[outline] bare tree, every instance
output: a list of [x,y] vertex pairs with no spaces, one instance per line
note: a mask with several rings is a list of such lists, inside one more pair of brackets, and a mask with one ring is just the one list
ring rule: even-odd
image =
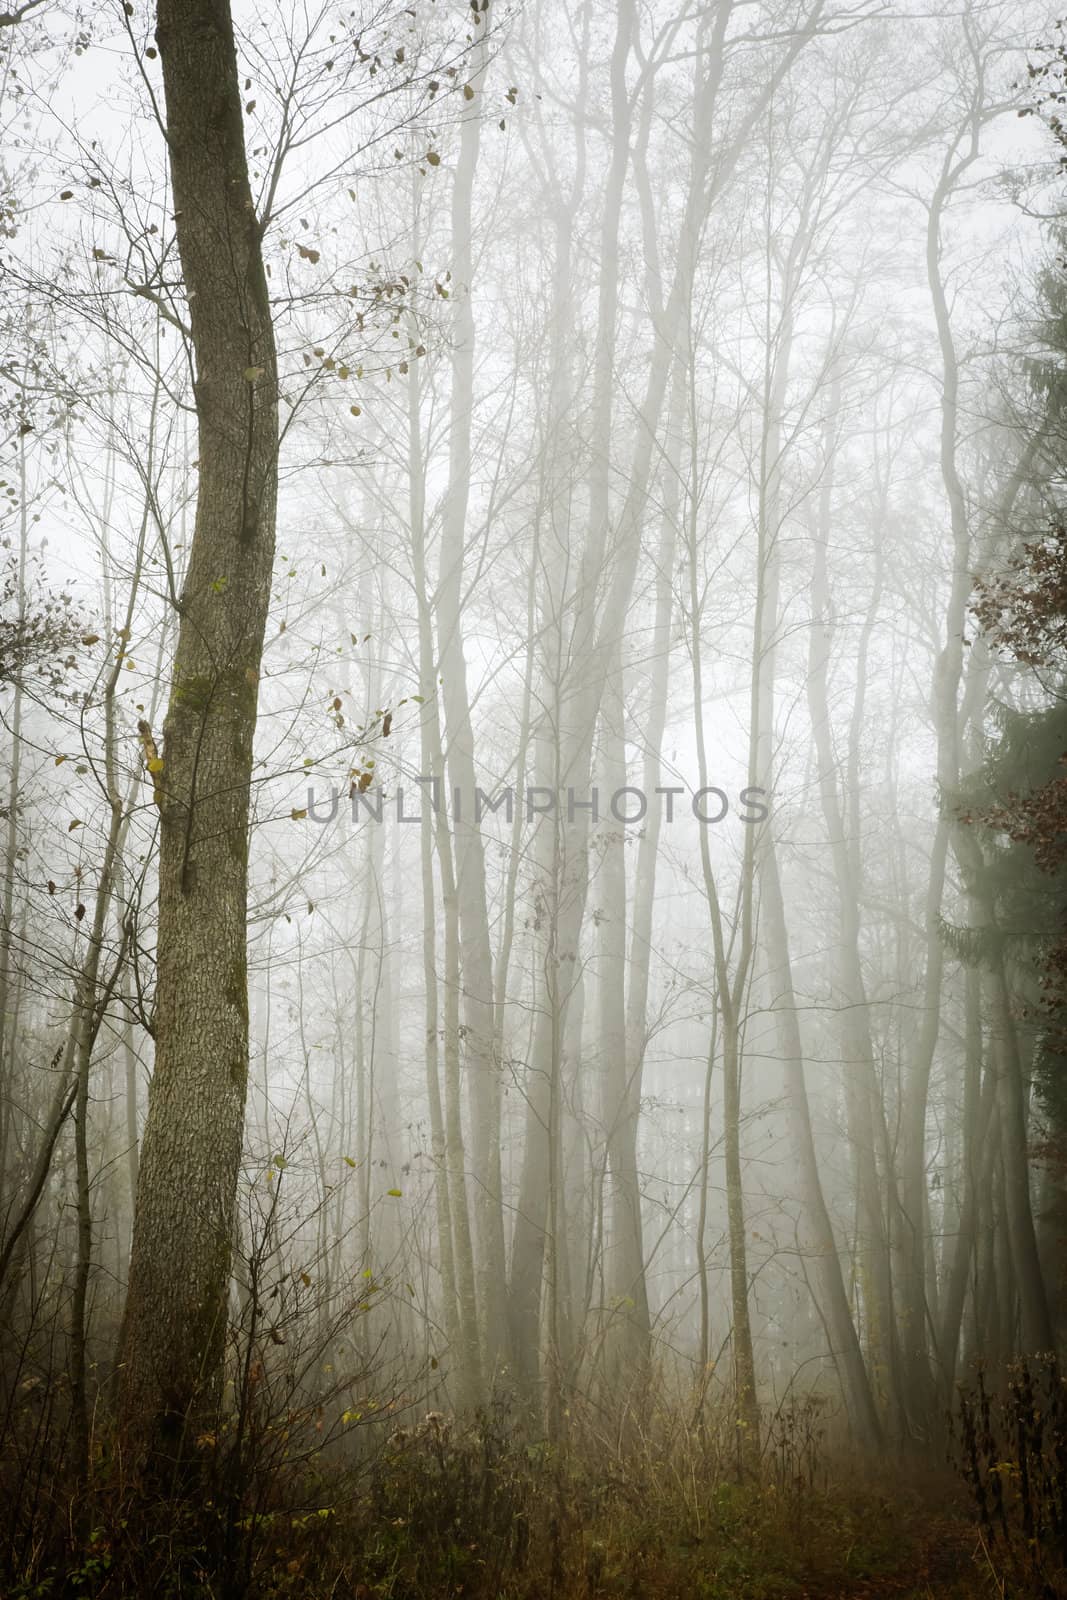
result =
[[248,1069],[246,914],[249,796],[260,667],[273,564],[278,441],[276,353],[259,226],[249,185],[233,27],[227,0],[187,6],[160,0],[156,35],[164,72],[166,128],[179,245],[196,367],[199,473],[196,521],[185,584],[159,774],[161,797],[159,930],[154,1028],[156,1059],[142,1150],[121,1360],[120,1399],[124,1430],[133,1447],[180,1453],[191,1418],[215,1388],[222,1354]]

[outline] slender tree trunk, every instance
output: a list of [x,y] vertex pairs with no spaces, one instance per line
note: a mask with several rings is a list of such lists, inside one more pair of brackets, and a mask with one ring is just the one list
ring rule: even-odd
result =
[[[8,721],[11,743],[9,775],[5,800],[4,861],[0,902],[0,1216],[7,1217],[6,1194],[12,1110],[15,1101],[12,1073],[15,1032],[15,1008],[12,1004],[12,948],[14,943],[15,877],[18,851],[21,786],[23,695],[21,670],[15,678]],[[25,435],[20,429],[17,450],[20,513],[15,598],[19,623],[25,619],[30,499],[27,482]]]
[[[711,855],[708,826],[700,826],[700,854],[704,891],[711,923],[716,1002],[721,1022],[723,1089],[724,1152],[728,1226],[734,1393],[739,1461],[743,1473],[757,1470],[760,1451],[760,1423],[751,1329],[740,1136],[743,1015],[752,957],[754,864],[751,831],[747,832],[741,871],[738,926],[727,937]],[[709,775],[705,732],[696,496],[691,494],[687,529],[694,729],[700,790],[707,790]],[[762,551],[758,557],[757,595],[753,633],[750,770],[758,744],[758,666],[763,642],[762,621],[764,598]],[[691,461],[692,481],[697,482],[695,461]],[[732,966],[728,947],[736,946]],[[695,439],[690,439],[691,452],[695,451]]]
[[1026,1354],[1054,1351],[1055,1343],[1047,1295],[1036,1239],[1031,1198],[1026,1105],[1026,1093],[1018,1040],[1002,953],[995,953],[992,970],[993,1010],[992,1045],[996,1074],[996,1102],[1000,1122],[1006,1228],[1010,1244],[1011,1276],[1017,1289],[1021,1311],[1021,1350]]
[[[626,1349],[623,1353],[628,1381],[639,1374],[650,1354],[650,1316],[644,1269],[644,1245],[637,1163],[638,1129],[647,1027],[647,1009],[657,861],[660,841],[662,809],[656,791],[660,784],[660,756],[666,721],[671,650],[672,585],[680,501],[680,468],[686,392],[683,370],[679,362],[672,385],[662,476],[663,509],[657,555],[654,621],[650,641],[651,683],[641,731],[645,746],[642,791],[647,811],[639,834],[625,1000],[625,1027],[605,1063],[611,1089],[607,1118],[608,1156],[614,1171],[614,1277],[609,1290],[613,1300],[625,1304]],[[601,792],[611,795],[626,779],[620,745],[613,774]],[[609,1018],[617,1030],[622,998],[618,993],[610,1003]],[[622,909],[625,913],[625,878],[621,858],[616,867],[622,874]],[[623,950],[617,954],[621,982]],[[609,1037],[602,1029],[602,1048]]]
[[711,1130],[711,1105],[714,1068],[718,1039],[718,1010],[715,1006],[712,1016],[712,1025],[708,1038],[701,1111],[701,1152],[696,1240],[697,1269],[699,1288],[699,1353],[698,1394],[701,1406],[711,1371],[710,1363],[711,1311],[706,1239],[707,1231],[709,1177],[712,1145]]
[[[464,1409],[473,1409],[483,1400],[481,1352],[462,1122],[460,1034],[461,949],[457,887],[443,795],[438,792],[446,776],[437,698],[428,692],[421,725],[422,774],[433,781],[421,793],[423,852],[422,874],[424,913],[432,918],[422,947],[427,979],[427,1028],[434,1031],[426,1071],[432,1074],[431,1107],[438,1125],[432,1132],[442,1156],[446,1200],[438,1209],[439,1226],[449,1225],[449,1239],[441,1261],[444,1294],[454,1294],[454,1309],[446,1312],[446,1331],[450,1340],[450,1357],[457,1373],[457,1400]],[[413,570],[418,608],[420,683],[431,691],[436,674],[426,561],[425,486],[417,362],[408,395],[409,484]],[[439,867],[444,917],[443,1039],[444,1095],[438,1089],[436,936],[433,930],[433,870],[427,854],[429,838],[434,839]]]
[[961,1132],[963,1200],[960,1209],[958,1228],[945,1278],[940,1342],[942,1398],[947,1404],[952,1402],[967,1291],[972,1282],[983,1190],[987,1190],[991,1174],[988,1160],[989,1134],[997,1076],[991,1067],[982,1074],[982,1040],[980,998],[980,974],[976,968],[966,973],[966,1038],[965,1085]]
[[[635,1062],[630,1054],[626,1018],[626,911],[625,826],[610,816],[601,820],[602,849],[592,890],[597,910],[599,1027],[598,1044],[601,1062],[603,1114],[610,1183],[611,1218],[606,1267],[615,1359],[609,1362],[607,1378],[619,1400],[640,1378],[649,1353],[650,1333],[649,1308],[645,1281],[641,1199],[637,1165],[640,1053]],[[626,786],[623,722],[622,660],[616,655],[603,697],[599,793],[603,802]],[[647,968],[647,949],[639,960]]]
[[496,1038],[492,960],[487,909],[484,846],[474,813],[476,774],[462,619],[462,579],[466,554],[471,480],[475,329],[473,310],[472,197],[477,166],[489,50],[487,34],[490,16],[488,5],[474,17],[478,35],[467,86],[473,95],[463,114],[459,156],[454,174],[451,212],[453,324],[448,485],[443,504],[438,613],[439,663],[445,716],[447,773],[459,804],[452,807],[454,851],[462,972],[462,1001],[466,1060],[469,1070],[478,1291],[487,1379],[491,1378],[505,1356],[505,1250],[501,1182],[500,1129],[501,1107],[500,1063],[494,1052]]
[[[978,156],[982,106],[980,85],[966,123],[946,152],[927,212],[926,271],[941,358],[941,389],[939,462],[951,525],[951,564],[944,646],[936,662],[932,698],[937,744],[937,781],[942,797],[953,793],[958,785],[961,723],[958,701],[963,665],[963,637],[971,585],[970,564],[971,543],[966,498],[957,463],[960,372],[949,303],[941,270],[941,236],[944,213],[958,182]],[[926,1122],[932,1069],[940,1030],[944,958],[940,921],[952,824],[944,813],[938,820],[931,856],[925,912],[926,952],[922,1022],[909,1065],[901,1116],[901,1201],[903,1214],[902,1359],[907,1391],[920,1405],[931,1389],[926,1327],[925,1266],[930,1243],[923,1223],[927,1207]]]
[[[873,1361],[887,1371],[889,1393],[895,1394],[894,1368],[896,1343],[887,1207],[891,1210],[895,1181],[887,1139],[882,1138],[881,1090],[876,1070],[865,981],[860,955],[859,866],[848,827],[857,821],[841,801],[831,730],[828,687],[832,628],[828,568],[834,442],[828,425],[813,551],[808,669],[808,699],[818,771],[818,784],[836,889],[838,932],[835,950],[835,976],[839,997],[847,1111],[860,1218],[860,1245]],[[833,384],[827,414],[834,418],[840,406],[840,384]],[[861,715],[864,683],[858,678],[853,722]],[[872,1441],[862,1399],[858,1423]],[[881,1178],[875,1154],[880,1143],[883,1156]]]
[[[610,479],[614,337],[618,296],[616,245],[622,188],[629,163],[630,100],[625,79],[635,22],[631,0],[619,4],[611,70],[612,154],[606,183],[601,258],[604,265],[599,303],[593,395],[592,454],[589,478],[589,521],[575,593],[568,653],[575,677],[563,702],[565,712],[560,733],[559,784],[582,795],[589,786],[596,726],[611,664],[623,638],[641,547],[641,534],[659,441],[659,420],[690,301],[707,215],[731,180],[753,130],[815,28],[824,0],[815,0],[803,26],[791,34],[758,93],[720,145],[712,137],[726,62],[726,39],[732,8],[723,5],[701,23],[695,57],[691,157],[671,285],[655,324],[655,338],[626,474],[628,487],[617,515],[613,515]],[[558,1062],[549,1052],[563,1031],[549,1015],[547,994],[528,1103],[526,1154],[512,1253],[512,1323],[528,1341],[536,1327],[544,1256],[546,1209],[542,1197],[551,1084],[558,1081]],[[576,808],[560,829],[563,858],[559,866],[558,925],[551,936],[560,962],[550,987],[565,1006],[574,990],[588,879],[589,814]],[[602,603],[596,602],[606,564],[611,574]],[[529,1349],[515,1363],[530,1368]]]
[[786,1088],[801,1186],[800,1198],[807,1237],[814,1255],[821,1292],[820,1308],[831,1342],[831,1354],[841,1378],[853,1428],[864,1447],[875,1450],[882,1444],[882,1429],[849,1302],[837,1243],[822,1187],[805,1080],[801,1039],[787,937],[784,903],[774,851],[762,852],[760,874],[761,916],[774,988],[780,1054],[786,1077]]
[[[584,849],[588,835],[588,814],[579,812],[576,827],[564,829],[554,813],[539,825],[536,845],[542,869],[545,932],[532,1066],[527,1087],[523,1165],[512,1245],[509,1299],[512,1356],[519,1385],[530,1400],[537,1387],[540,1304],[548,1212],[543,1176],[548,1172],[552,1089],[559,1079],[559,1060],[564,1018],[553,1015],[555,1006],[567,1005],[574,985],[584,897]],[[600,261],[590,469],[591,522],[572,601],[575,618],[568,643],[563,641],[565,595],[561,585],[547,596],[551,634],[547,642],[546,681],[542,697],[552,709],[551,725],[538,740],[538,783],[560,796],[562,783],[584,788],[580,762],[572,759],[574,685],[564,681],[566,673],[584,672],[595,631],[597,581],[603,564],[610,468],[612,369],[619,289],[617,250],[624,182],[629,161],[627,70],[635,22],[632,0],[619,0],[610,69],[612,140],[600,228]],[[572,256],[568,240],[557,234],[557,269]]]

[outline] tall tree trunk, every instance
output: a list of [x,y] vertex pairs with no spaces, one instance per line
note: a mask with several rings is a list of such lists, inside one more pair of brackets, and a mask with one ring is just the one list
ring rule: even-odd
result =
[[815,1257],[821,1294],[819,1307],[831,1342],[831,1354],[839,1373],[851,1421],[862,1444],[876,1450],[882,1442],[882,1428],[849,1302],[836,1239],[822,1187],[805,1080],[802,1043],[793,985],[783,897],[773,848],[761,853],[761,912],[776,997],[775,1008],[779,1043],[801,1187],[799,1197],[803,1212],[803,1232]]
[[[623,638],[639,557],[649,484],[659,449],[658,424],[689,305],[708,213],[729,185],[753,130],[818,23],[824,0],[815,0],[802,26],[788,36],[778,59],[729,136],[718,146],[712,136],[726,64],[730,6],[722,6],[701,22],[695,56],[691,156],[670,290],[654,320],[655,338],[626,472],[627,490],[617,515],[613,515],[610,485],[614,343],[618,293],[616,248],[621,191],[629,163],[630,100],[625,78],[636,20],[630,0],[621,0],[612,59],[612,156],[607,179],[601,259],[604,263],[597,326],[589,497],[589,522],[575,593],[568,653],[574,678],[563,701],[565,716],[560,734],[559,783],[582,795],[588,790],[596,726],[611,665]],[[548,1013],[554,997],[565,1007],[575,986],[588,876],[589,813],[576,807],[560,828],[558,924],[550,936],[560,965],[546,989],[528,1106],[526,1152],[512,1254],[512,1324],[528,1340],[536,1328],[544,1254],[546,1209],[541,1175],[546,1169],[551,1084],[558,1082],[558,1060],[550,1052],[564,1031]],[[607,565],[610,576],[602,602],[596,603]],[[528,1350],[517,1357],[517,1367],[530,1366]]]
[[[830,422],[824,431],[824,459],[813,547],[807,689],[820,797],[836,890],[838,924],[834,976],[838,990],[847,1112],[860,1220],[860,1245],[872,1361],[888,1373],[889,1395],[895,1395],[896,1334],[887,1210],[892,1211],[895,1181],[888,1141],[883,1137],[884,1121],[860,946],[860,865],[856,852],[856,819],[840,797],[830,718],[829,673],[832,630],[828,566],[835,443]],[[849,751],[856,749],[855,725],[861,719],[865,682],[857,677]],[[827,417],[834,418],[840,409],[840,383],[831,386]],[[881,1178],[875,1154],[881,1148]]]
[[[854,1429],[864,1446],[877,1449],[882,1440],[882,1427],[848,1298],[840,1256],[821,1182],[805,1078],[803,1048],[794,987],[783,893],[774,840],[768,825],[757,845],[761,917],[775,996],[776,1025],[790,1111],[805,1236],[815,1254],[820,1293],[820,1309]],[[756,771],[757,784],[769,794],[774,791],[771,760],[774,708],[773,665],[778,583],[773,568],[777,566],[778,469],[769,462],[767,515],[773,517],[767,558],[772,567],[767,579],[769,613],[764,619],[766,649],[759,664],[768,681],[758,724],[762,763]],[[828,639],[824,637],[826,596],[825,543],[819,543],[813,568],[813,610],[808,692],[816,680],[822,693],[814,695],[812,707],[813,726],[827,716],[825,676]],[[843,924],[856,887],[848,882],[847,866],[840,860],[836,863]],[[844,823],[838,815],[836,829],[830,816],[826,817],[834,847],[844,849]],[[829,503],[828,471],[825,475],[820,534],[825,542]],[[842,925],[840,939],[855,950],[858,965],[855,931]],[[769,447],[778,454],[778,428],[772,424]],[[864,1153],[873,1173],[873,1145]],[[818,752],[824,771],[827,767],[827,751]],[[784,353],[779,339],[779,358]]]
[[992,1047],[996,1077],[996,1102],[1000,1125],[1004,1191],[1004,1209],[1012,1279],[1018,1291],[1021,1314],[1021,1350],[1027,1354],[1053,1351],[1055,1344],[1047,1294],[1036,1239],[1030,1188],[1026,1094],[1019,1044],[1002,950],[997,949],[992,962],[993,1017],[992,1022]]
[[[612,1354],[607,1376],[619,1401],[640,1377],[649,1352],[650,1322],[645,1278],[640,1186],[637,1165],[637,1140],[640,1093],[637,1080],[641,1055],[631,1056],[626,1019],[626,909],[625,826],[612,816],[601,822],[602,851],[591,890],[597,904],[597,988],[599,1004],[598,1044],[600,1053],[604,1126],[610,1181],[610,1230],[605,1263],[613,1329],[609,1344]],[[599,792],[602,799],[613,796],[626,785],[622,664],[617,653],[606,685],[602,708]],[[642,967],[647,969],[647,948],[639,955]]]
[[462,578],[465,562],[471,481],[475,327],[473,308],[472,198],[484,111],[483,94],[489,60],[489,0],[474,20],[479,35],[467,85],[473,96],[463,114],[459,156],[454,174],[451,211],[453,323],[448,485],[443,504],[438,606],[439,668],[445,714],[447,772],[459,803],[452,808],[456,886],[461,947],[463,1020],[470,1092],[478,1293],[487,1380],[502,1363],[505,1344],[505,1246],[502,1202],[500,1139],[501,1097],[500,1064],[495,1052],[496,1032],[483,839],[474,814],[476,772],[462,620]]
[[[6,718],[11,740],[9,775],[4,802],[5,818],[4,862],[0,895],[0,1217],[7,1218],[6,1187],[10,1170],[9,1157],[12,1111],[15,1101],[12,1071],[16,1030],[16,1009],[12,1002],[12,951],[14,943],[15,878],[18,853],[21,788],[23,693],[21,669],[15,676],[11,707]],[[30,496],[28,492],[25,433],[20,430],[17,449],[19,502],[20,508],[15,594],[18,623],[24,622],[27,594],[28,537],[30,522]]]
[[[711,856],[708,826],[701,826],[699,835],[702,879],[711,925],[716,1003],[722,1027],[724,1150],[728,1230],[734,1395],[739,1461],[742,1471],[755,1472],[760,1454],[759,1415],[750,1313],[740,1132],[743,1023],[753,948],[753,905],[754,863],[751,828],[746,831],[735,928],[727,931]],[[689,494],[687,536],[694,730],[700,791],[708,790],[709,768],[705,727],[701,624],[702,604],[698,565],[697,495]],[[759,664],[763,643],[764,584],[762,538],[760,544],[752,652],[752,712],[749,759],[750,777],[754,774],[759,737]],[[696,440],[690,437],[691,481],[697,483]],[[705,1096],[710,1082],[710,1053]]]
[[[600,233],[600,272],[592,406],[590,483],[591,523],[573,596],[566,596],[563,582],[550,581],[569,566],[564,539],[555,535],[545,560],[550,582],[543,701],[552,710],[537,742],[538,783],[559,795],[563,782],[583,790],[583,776],[568,754],[574,740],[564,721],[576,696],[569,675],[585,671],[595,632],[596,591],[604,556],[611,435],[612,368],[619,292],[618,242],[623,190],[629,159],[628,131],[630,115],[626,76],[635,23],[632,0],[619,0],[610,69],[611,157],[605,181]],[[578,972],[577,951],[584,897],[584,847],[588,833],[587,813],[579,812],[576,828],[564,829],[554,814],[539,824],[535,844],[541,869],[545,930],[531,1073],[526,1092],[524,1155],[512,1245],[508,1311],[516,1378],[529,1400],[537,1386],[540,1305],[548,1213],[544,1181],[548,1168],[552,1087],[558,1083],[564,1017],[554,1015],[556,1006],[567,1006]],[[557,231],[557,319],[562,305],[559,274],[573,256],[568,236]],[[564,638],[568,598],[574,617],[569,640]]]
[[[641,729],[645,745],[642,787],[647,812],[639,835],[625,1001],[625,1025],[605,1064],[611,1094],[607,1111],[608,1155],[613,1173],[613,1273],[609,1278],[609,1292],[625,1329],[624,1381],[631,1382],[647,1362],[650,1352],[651,1326],[645,1273],[643,1230],[637,1160],[638,1129],[647,1028],[647,1008],[656,876],[662,813],[656,794],[660,777],[660,756],[666,721],[671,649],[672,586],[680,500],[680,470],[686,391],[683,365],[677,364],[672,382],[663,465],[662,502],[654,618],[650,643],[651,683]],[[616,772],[601,792],[611,794],[626,781],[621,730]],[[625,884],[620,838],[616,868]],[[614,1023],[618,1027],[621,996],[617,996]],[[625,951],[617,953],[620,982]],[[615,697],[621,702],[621,684]]]
[[[75,1096],[74,1104],[76,1189],[77,1255],[72,1298],[72,1359],[71,1382],[75,1450],[78,1471],[87,1477],[89,1467],[90,1431],[87,1380],[87,1308],[92,1259],[93,1233],[88,1146],[91,1065],[95,1043],[109,999],[125,967],[125,932],[114,968],[101,986],[100,971],[107,925],[121,880],[122,853],[135,798],[133,778],[125,797],[120,790],[119,738],[116,699],[124,658],[124,640],[129,639],[139,599],[149,511],[147,504],[142,519],[134,566],[121,629],[115,635],[120,641],[104,687],[104,787],[109,810],[108,827],[95,897],[93,918],[76,988],[75,1012],[73,1016]],[[154,438],[154,406],[149,448]],[[148,773],[149,782],[156,783],[156,777]]]
[[992,1173],[989,1158],[991,1121],[997,1077],[991,1065],[982,1076],[981,975],[976,968],[966,972],[965,1021],[966,1050],[964,1100],[961,1131],[963,1196],[959,1214],[958,1228],[945,1278],[940,1341],[942,1399],[948,1403],[952,1401],[968,1285],[972,1278],[972,1263],[977,1248],[982,1194],[987,1191]]
[[199,1411],[214,1398],[222,1364],[235,1206],[248,1076],[248,1018],[246,916],[250,784],[260,668],[274,553],[278,444],[276,350],[258,223],[249,186],[233,25],[228,0],[159,0],[156,37],[162,61],[174,209],[195,362],[199,484],[192,548],[180,603],[180,623],[162,753],[158,955],[154,1023],[156,1057],[141,1155],[131,1266],[121,1348],[120,1415],[127,1442],[135,1451],[172,1455]]
[[[483,1400],[481,1349],[477,1313],[475,1273],[462,1124],[460,1031],[461,933],[453,854],[443,796],[437,797],[446,775],[437,698],[428,692],[421,724],[421,773],[433,782],[421,795],[422,871],[424,915],[432,919],[424,935],[423,951],[427,985],[427,1028],[434,1027],[434,1037],[428,1044],[427,1074],[431,1074],[430,1101],[435,1123],[431,1131],[444,1164],[437,1181],[445,1184],[446,1201],[438,1207],[439,1226],[448,1224],[450,1236],[441,1261],[444,1294],[455,1294],[454,1308],[446,1309],[445,1324],[457,1380],[457,1402],[471,1411]],[[408,398],[409,485],[413,571],[418,610],[420,684],[431,688],[436,674],[426,560],[425,469],[421,428],[419,363],[414,363]],[[428,856],[431,837],[437,850],[444,916],[444,1095],[442,1104],[437,1075],[437,987],[432,859]]]
[[[954,793],[959,781],[961,720],[958,702],[964,655],[963,637],[971,585],[970,566],[971,545],[967,502],[957,463],[960,369],[948,297],[941,268],[942,229],[945,212],[958,183],[978,157],[983,110],[984,83],[979,73],[967,115],[944,156],[927,212],[926,273],[941,359],[939,464],[951,524],[951,561],[944,645],[935,664],[932,704],[937,742],[937,782],[942,797]],[[901,1199],[903,1215],[902,1362],[908,1394],[921,1404],[930,1391],[931,1380],[926,1335],[925,1265],[930,1243],[923,1223],[927,1205],[926,1122],[932,1069],[940,1030],[944,958],[940,924],[950,837],[958,832],[944,812],[939,816],[932,849],[925,910],[926,956],[921,1025],[910,1060],[901,1114]]]

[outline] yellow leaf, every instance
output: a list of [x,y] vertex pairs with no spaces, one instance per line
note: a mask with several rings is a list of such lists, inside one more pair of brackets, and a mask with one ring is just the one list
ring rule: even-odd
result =
[[291,811],[291,820],[302,820],[306,819],[308,813],[306,808],[293,808]]
[[162,771],[164,767],[164,762],[162,758],[156,757],[148,761],[147,766],[149,772],[154,774]]
[[402,1197],[402,1191],[398,1188],[392,1188],[387,1191],[388,1195],[395,1197]]

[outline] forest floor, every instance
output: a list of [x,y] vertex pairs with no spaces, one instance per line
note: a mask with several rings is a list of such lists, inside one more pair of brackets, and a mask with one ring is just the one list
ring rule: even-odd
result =
[[265,1518],[228,1580],[191,1534],[197,1518],[192,1506],[159,1508],[134,1535],[132,1526],[94,1529],[88,1547],[47,1564],[0,1593],[7,1600],[114,1600],[153,1595],[156,1600],[219,1600],[220,1594],[254,1600],[1067,1600],[1067,1589],[1034,1577],[984,1538],[964,1494],[947,1477],[889,1488],[872,1479],[789,1486],[717,1484],[697,1526],[672,1517],[665,1503],[602,1507],[561,1502],[551,1489],[536,1508],[528,1500],[517,1516],[529,1536],[516,1545],[514,1520],[490,1514],[483,1522],[437,1518],[433,1492],[405,1516],[389,1516],[359,1497],[338,1504],[331,1516]]
[[[743,1549],[734,1548],[731,1542],[708,1550],[707,1559],[674,1565],[670,1560],[645,1586],[612,1586],[593,1593],[638,1595],[656,1600],[764,1600],[1006,1600],[1039,1600],[1040,1590],[1010,1582],[988,1551],[978,1526],[961,1510],[933,1512],[902,1496],[893,1506],[873,1500],[866,1505],[863,1529],[851,1526],[857,1505],[832,1495],[806,1505],[802,1498],[792,1506],[799,1538],[794,1546],[784,1537],[755,1538]],[[800,1530],[811,1512],[814,1522],[825,1522],[825,1536],[811,1542],[810,1529]],[[839,1523],[840,1539],[833,1538],[834,1526]]]
[[452,1524],[451,1537],[438,1542],[414,1512],[361,1539],[355,1527],[346,1576],[359,1600],[443,1600],[456,1595],[478,1600],[698,1600],[1031,1600],[1067,1600],[1067,1589],[1037,1579],[1028,1554],[983,1536],[966,1488],[954,1474],[917,1467],[908,1475],[887,1462],[884,1478],[868,1469],[827,1474],[821,1481],[780,1485],[720,1481],[704,1496],[697,1516],[645,1481],[646,1495],[601,1499],[595,1482],[572,1483],[562,1502],[540,1482],[540,1512],[529,1516],[530,1541],[523,1557],[494,1545],[492,1530]]
[[[410,1433],[357,1463],[320,1460],[288,1472],[254,1456],[255,1474],[226,1518],[217,1487],[197,1496],[145,1500],[102,1483],[79,1501],[54,1492],[31,1513],[34,1539],[13,1538],[24,1519],[12,1517],[8,1561],[0,1550],[0,1600],[221,1600],[538,1600],[1067,1600],[1067,1551],[1044,1549],[1025,1530],[1065,1527],[1062,1494],[1031,1497],[1023,1517],[1018,1474],[998,1460],[997,1500],[983,1490],[984,1525],[969,1481],[934,1456],[872,1461],[830,1451],[764,1464],[764,1475],[740,1480],[718,1457],[665,1449],[650,1455],[585,1451],[555,1457],[506,1433],[455,1432],[442,1422]],[[0,1473],[0,1531],[5,1523],[5,1490],[14,1512],[18,1485]]]
[[978,1600],[988,1600],[1003,1593],[1001,1577],[988,1560],[979,1527],[963,1515],[940,1514],[916,1519],[913,1525],[913,1540],[899,1552],[900,1569],[875,1573],[860,1578],[846,1589],[801,1587],[797,1600]]

